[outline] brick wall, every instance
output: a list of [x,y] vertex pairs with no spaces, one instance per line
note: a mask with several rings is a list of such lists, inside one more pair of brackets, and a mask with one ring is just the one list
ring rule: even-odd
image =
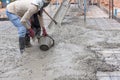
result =
[[116,7],[120,8],[120,0],[114,0],[114,7]]
[[[113,0],[114,2],[114,7],[120,8],[120,0]],[[106,6],[109,5],[109,0],[100,0],[100,3],[106,5]]]

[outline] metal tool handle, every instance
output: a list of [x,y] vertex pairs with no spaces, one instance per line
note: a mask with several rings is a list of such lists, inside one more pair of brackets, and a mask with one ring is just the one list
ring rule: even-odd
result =
[[43,10],[49,17],[55,24],[58,24],[57,21],[54,21],[56,20],[52,18],[44,8]]

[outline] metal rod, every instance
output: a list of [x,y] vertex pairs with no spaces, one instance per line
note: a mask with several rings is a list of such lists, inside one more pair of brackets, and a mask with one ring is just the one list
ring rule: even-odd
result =
[[114,1],[112,0],[112,20],[114,16]]
[[84,0],[84,20],[86,23],[86,0]]
[[49,17],[56,25],[57,23],[55,20],[55,19],[52,18],[44,8],[43,10]]
[[78,1],[78,6],[80,9],[81,4],[80,6],[80,0],[76,0]]
[[109,0],[109,20],[111,17],[111,0]]

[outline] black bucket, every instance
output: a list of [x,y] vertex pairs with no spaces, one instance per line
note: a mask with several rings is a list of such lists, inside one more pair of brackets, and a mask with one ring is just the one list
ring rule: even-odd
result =
[[53,45],[54,47],[54,39],[50,36],[41,36],[39,40],[40,48],[41,50],[45,51],[49,50]]

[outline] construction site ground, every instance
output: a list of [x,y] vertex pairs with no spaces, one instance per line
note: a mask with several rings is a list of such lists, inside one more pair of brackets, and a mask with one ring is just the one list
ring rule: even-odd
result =
[[[17,30],[10,21],[0,21],[0,80],[120,80],[120,73],[119,69],[120,65],[120,23],[113,19],[109,19],[107,14],[101,10],[101,9],[96,6],[90,6],[87,12],[87,18],[85,23],[84,21],[84,17],[81,13],[81,9],[79,8],[75,5],[71,5],[71,6],[63,20],[61,26],[57,26],[52,34],[50,34],[55,40],[55,44],[52,48],[47,51],[42,51],[39,49],[39,45],[36,40],[34,41],[30,40],[33,46],[31,48],[27,48],[23,54],[22,55],[19,53],[19,49],[18,36]],[[48,23],[50,19],[49,19],[45,17],[45,23],[46,27]],[[55,7],[50,9],[55,10]]]

